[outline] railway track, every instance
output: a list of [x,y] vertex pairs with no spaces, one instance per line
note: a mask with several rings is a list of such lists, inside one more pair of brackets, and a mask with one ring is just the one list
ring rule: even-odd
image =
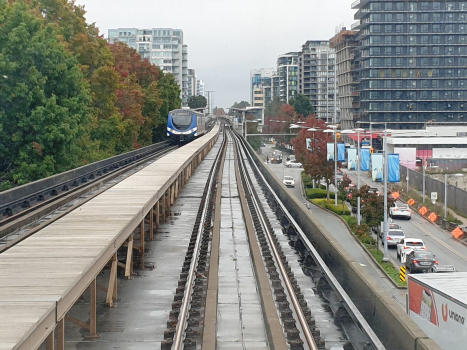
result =
[[[44,227],[67,214],[72,210],[90,200],[125,178],[131,175],[152,162],[179,147],[170,144],[167,140],[143,149],[140,153],[130,152],[127,157],[117,156],[115,161],[109,160],[99,167],[95,167],[75,177],[57,175],[56,182],[45,179],[34,183],[35,192],[19,189],[20,195],[5,193],[0,194],[2,205],[3,219],[0,223],[0,253],[30,236]],[[8,203],[9,198],[15,198]]]
[[[210,172],[183,265],[161,348],[166,349],[193,349],[197,348],[214,349],[229,329],[224,326],[222,316],[237,319],[241,326],[238,337],[246,349],[249,340],[264,345],[260,348],[277,349],[309,349],[314,350],[332,347],[338,349],[385,349],[381,343],[337,282],[301,230],[266,182],[250,158],[243,139],[233,132],[227,123],[222,134],[222,144]],[[232,271],[237,274],[234,280],[238,288],[238,294],[233,295],[239,310],[227,315],[221,299],[226,292],[224,281],[226,275],[225,256],[220,246],[225,248],[225,242],[238,240],[239,231],[244,229],[249,253],[236,255],[238,247],[234,247],[233,259],[236,267]],[[226,227],[226,212],[234,213],[240,206],[244,223],[234,222],[232,238],[221,235],[220,227]],[[239,287],[250,274],[244,266],[251,266],[251,274],[254,285],[247,290]],[[261,312],[250,319],[246,308],[255,308],[256,302]],[[247,334],[247,325],[256,329],[255,334]],[[227,183],[222,178],[234,173]],[[222,187],[229,185],[227,193]],[[236,184],[236,190],[232,184],[233,179]],[[236,290],[232,286],[228,293]]]

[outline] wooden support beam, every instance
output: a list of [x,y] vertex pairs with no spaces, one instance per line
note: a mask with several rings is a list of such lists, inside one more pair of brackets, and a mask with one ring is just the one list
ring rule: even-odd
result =
[[175,196],[174,194],[175,199],[177,199],[179,194],[179,179],[177,178],[175,185]]
[[164,192],[164,194],[162,196],[162,204],[161,202],[162,206],[161,210],[162,212],[162,222],[165,222],[165,217],[166,219],[165,215],[166,199],[166,192]]
[[159,229],[160,221],[160,199],[159,199],[156,204],[156,228]]
[[133,250],[133,234],[131,234],[128,239],[128,246],[126,263],[125,270],[125,278],[129,279],[130,277],[131,279],[132,272],[132,268],[133,264],[132,260]]
[[64,324],[65,320],[63,317],[62,319],[58,321],[57,330],[57,350],[65,350],[65,329]]
[[152,242],[154,239],[154,208],[152,207],[149,213],[149,219],[150,217],[149,224],[149,238]]
[[87,329],[85,330],[90,330],[90,326],[89,324],[74,317],[66,315],[65,318],[65,320],[77,325],[82,328]]
[[108,289],[107,287],[103,286],[98,284],[97,287],[98,290],[103,292],[107,293]]
[[140,246],[140,251],[141,255],[144,255],[145,249],[145,234],[144,219],[143,219],[140,224],[140,237],[141,241]]
[[115,253],[112,257],[111,261],[112,261],[108,288],[106,302],[110,307],[114,307],[114,302],[117,298],[117,253]]
[[55,332],[53,329],[50,334],[47,336],[46,341],[46,350],[54,350],[55,348]]
[[90,291],[91,297],[90,304],[91,302],[90,309],[90,332],[89,337],[93,338],[100,337],[100,336],[97,332],[97,282],[95,278],[91,283],[90,286]]

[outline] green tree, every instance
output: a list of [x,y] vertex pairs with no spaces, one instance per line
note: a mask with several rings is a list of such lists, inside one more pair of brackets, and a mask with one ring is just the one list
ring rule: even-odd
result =
[[180,88],[175,79],[173,75],[169,73],[170,74],[164,74],[159,78],[158,84],[160,91],[160,95],[162,103],[160,109],[160,119],[161,123],[157,126],[153,135],[153,142],[158,142],[165,139],[167,124],[168,115],[170,111],[181,108]]
[[233,116],[235,113],[233,109],[243,109],[250,106],[250,104],[246,101],[242,101],[239,103],[235,102],[231,107],[231,109],[229,111],[229,115]]
[[265,110],[265,116],[270,117],[274,117],[278,116],[281,110],[281,107],[286,104],[282,101],[280,99],[278,96],[274,96],[272,100],[268,105]]
[[197,96],[191,96],[188,100],[187,102],[189,107],[192,109],[201,108],[206,107],[207,103],[207,99],[203,96],[199,95]]
[[314,114],[314,107],[313,107],[309,98],[302,94],[299,94],[289,101],[289,104],[294,107],[298,115],[301,115],[306,118],[307,117],[311,114]]
[[76,59],[67,49],[58,32],[56,24],[47,24],[38,9],[25,0],[10,2],[0,1],[0,73],[9,77],[0,83],[0,171],[3,175],[1,182],[7,181],[21,184],[48,176],[81,165],[82,153],[79,146],[80,139],[86,134],[86,127],[90,121],[89,104],[91,100],[88,88]]

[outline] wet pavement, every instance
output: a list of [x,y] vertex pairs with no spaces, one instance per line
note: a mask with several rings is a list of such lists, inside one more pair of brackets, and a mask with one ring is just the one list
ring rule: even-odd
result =
[[251,349],[269,349],[263,321],[261,305],[250,255],[250,250],[238,192],[235,171],[234,155],[232,143],[229,142],[224,166],[222,184],[220,241],[218,305],[217,316],[217,349],[222,350]]
[[[92,340],[86,340],[87,331],[70,322],[65,322],[65,331],[66,349],[94,349],[98,350],[123,349],[151,350],[160,349],[160,344],[163,339],[176,288],[187,248],[207,178],[216,155],[220,148],[222,136],[198,167],[171,208],[167,222],[161,224],[158,233],[153,236],[155,240],[146,242],[146,250],[140,266],[135,266],[135,277],[131,280],[126,280],[119,274],[118,279],[118,300],[115,308],[109,308],[105,303],[106,292],[98,291],[98,312],[97,328],[100,338]],[[83,321],[89,321],[89,294],[87,290],[67,315]],[[108,269],[98,276],[98,284],[104,286],[108,284]]]

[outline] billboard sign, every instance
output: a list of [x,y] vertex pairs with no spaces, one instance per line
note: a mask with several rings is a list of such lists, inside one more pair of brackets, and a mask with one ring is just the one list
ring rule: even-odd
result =
[[383,155],[381,154],[371,154],[371,161],[372,181],[375,182],[382,182],[383,180]]
[[334,159],[334,143],[327,143],[327,160],[330,161],[330,160],[333,161]]
[[357,170],[357,149],[353,148],[349,148],[348,151],[348,170]]
[[388,159],[388,181],[391,182],[400,182],[400,174],[399,155],[397,154],[389,154],[387,155]]
[[361,171],[369,171],[370,169],[370,149],[361,149],[361,161],[360,165]]

